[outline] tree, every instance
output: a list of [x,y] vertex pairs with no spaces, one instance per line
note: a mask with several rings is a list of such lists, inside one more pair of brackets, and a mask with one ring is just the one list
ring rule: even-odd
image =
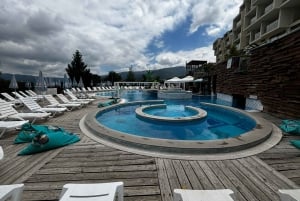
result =
[[112,84],[113,86],[115,81],[116,82],[117,82],[122,80],[121,76],[115,72],[114,71],[110,71],[107,77],[107,80],[111,82]]
[[135,78],[134,71],[133,73],[132,67],[130,67],[127,75],[126,81],[132,82],[136,81]]
[[71,80],[75,79],[78,84],[79,81],[81,76],[83,80],[83,81],[85,85],[90,85],[90,84],[86,82],[89,81],[90,83],[91,77],[90,69],[87,69],[87,65],[83,62],[82,55],[79,51],[77,49],[73,55],[73,59],[66,69],[66,71],[71,79]]
[[92,81],[94,86],[95,86],[99,83],[101,83],[101,76],[95,74],[91,74],[91,81]]

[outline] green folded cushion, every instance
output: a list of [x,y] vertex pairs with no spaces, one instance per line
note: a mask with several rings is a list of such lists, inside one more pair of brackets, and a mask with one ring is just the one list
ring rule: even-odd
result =
[[48,138],[48,142],[44,144],[40,144],[36,143],[33,142],[26,147],[17,154],[19,155],[28,155],[42,152],[53,149],[71,144],[72,144],[79,141],[80,139],[77,135],[70,133],[62,131],[59,131],[55,132],[44,133]]
[[300,140],[290,140],[290,143],[297,148],[300,149]]
[[281,129],[285,132],[291,134],[300,134],[300,120],[283,120],[280,126]]
[[115,103],[115,100],[107,100],[109,101],[102,102],[98,104],[99,109],[101,107],[105,107],[111,105]]
[[50,125],[51,126],[45,125],[33,125],[29,123],[27,123],[22,126],[21,131],[20,131],[15,139],[14,143],[16,144],[32,142],[33,139],[37,134],[42,133],[47,133],[59,131],[65,132],[63,128],[58,127]]

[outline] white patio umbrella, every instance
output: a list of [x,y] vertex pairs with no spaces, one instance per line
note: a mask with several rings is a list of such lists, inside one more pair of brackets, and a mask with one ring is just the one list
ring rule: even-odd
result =
[[72,82],[72,86],[75,87],[79,86],[78,85],[78,84],[75,78],[73,78]]
[[84,87],[83,81],[81,76],[80,79],[80,80],[78,84],[78,87],[82,88],[83,87]]
[[18,87],[18,85],[14,74],[13,73],[9,86],[10,89],[14,89],[16,92],[16,90]]
[[182,81],[184,85],[184,90],[185,88],[185,83],[189,82],[193,82],[194,78],[193,76],[187,76],[181,79],[181,83]]
[[64,76],[63,88],[66,89],[70,88],[69,83],[69,79],[67,75],[65,73]]
[[27,80],[25,84],[25,86],[28,90],[31,89],[31,82]]
[[47,91],[47,84],[43,76],[42,71],[39,71],[39,75],[37,80],[36,82],[35,89],[41,94],[46,91]]

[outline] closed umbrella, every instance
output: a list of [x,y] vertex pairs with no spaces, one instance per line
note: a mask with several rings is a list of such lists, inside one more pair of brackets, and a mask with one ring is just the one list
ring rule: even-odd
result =
[[25,86],[28,90],[31,89],[31,82],[27,80],[25,84]]
[[78,84],[78,87],[82,88],[83,87],[84,87],[83,81],[81,76],[80,79],[80,80]]
[[16,90],[18,87],[18,85],[14,74],[13,73],[12,78],[10,82],[9,87],[10,89],[14,89],[16,92]]
[[40,91],[40,95],[41,94],[46,91],[47,91],[47,84],[45,80],[41,71],[39,71],[39,75],[36,83],[35,88],[39,93]]
[[65,89],[67,89],[71,87],[69,79],[67,75],[65,74],[64,73],[63,87]]
[[72,82],[72,86],[75,87],[79,86],[78,85],[78,84],[75,78],[73,78]]

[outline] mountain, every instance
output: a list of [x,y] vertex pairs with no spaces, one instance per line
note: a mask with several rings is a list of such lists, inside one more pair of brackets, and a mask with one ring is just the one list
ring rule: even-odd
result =
[[[164,69],[151,70],[153,75],[155,76],[159,76],[161,80],[164,80],[169,79],[176,76],[177,77],[184,77],[185,75],[185,67],[183,66],[176,66],[178,67],[162,68]],[[142,80],[142,76],[148,71],[134,71],[135,79],[138,80]],[[126,79],[128,72],[122,72],[118,73],[122,78],[124,80]]]
[[[185,67],[183,66],[175,66],[177,67],[172,67],[154,70],[151,70],[154,76],[159,76],[161,80],[164,80],[169,79],[176,76],[179,77],[184,77],[185,75]],[[17,81],[26,82],[26,81],[35,82],[37,78],[37,76],[15,74],[16,79]],[[148,71],[134,71],[135,79],[138,80],[142,80],[142,76]],[[4,73],[3,72],[0,76],[0,78],[4,79],[5,80],[11,80],[12,74]],[[128,72],[122,72],[118,73],[122,78],[124,80],[126,79]],[[58,79],[62,81],[63,81],[63,78],[55,78],[53,79]],[[102,78],[106,77],[108,75],[101,75]]]
[[[34,82],[32,83],[36,82],[37,76],[28,75],[16,74],[15,73],[15,77],[18,82],[27,82],[25,81]],[[0,79],[1,78],[5,80],[11,80],[12,74],[7,73],[3,73],[0,75]],[[63,81],[63,78],[53,78],[55,81],[56,79],[59,80]]]

